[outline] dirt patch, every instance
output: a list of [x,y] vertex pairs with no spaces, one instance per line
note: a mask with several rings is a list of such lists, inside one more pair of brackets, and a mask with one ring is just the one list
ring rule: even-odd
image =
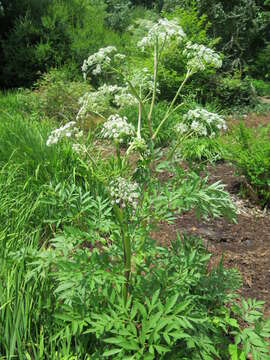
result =
[[238,118],[236,118],[232,116],[228,116],[227,119],[227,124],[229,128],[231,128],[235,125],[241,124],[240,123],[242,120],[246,126],[252,128],[260,126],[268,126],[270,123],[270,113],[266,114],[260,114],[260,115],[253,113],[255,114],[243,115],[242,117]]
[[213,219],[209,221],[201,221],[197,220],[193,212],[185,213],[178,217],[173,225],[169,225],[165,223],[161,224],[159,232],[154,234],[154,238],[163,245],[167,245],[176,238],[177,233],[183,233],[199,236],[212,255],[212,264],[218,263],[223,253],[224,255],[224,266],[228,268],[236,268],[240,271],[243,281],[242,295],[246,298],[254,298],[265,301],[265,314],[270,316],[270,212],[262,210],[246,200],[242,200],[237,194],[239,190],[242,178],[235,175],[234,167],[227,163],[219,164],[214,167],[209,166],[208,169],[210,183],[220,180],[226,185],[227,190],[231,195],[234,202],[237,208],[237,224],[230,223],[224,219]]

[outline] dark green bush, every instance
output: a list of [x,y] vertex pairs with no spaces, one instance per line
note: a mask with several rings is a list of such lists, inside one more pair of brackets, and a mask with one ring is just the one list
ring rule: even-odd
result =
[[225,65],[227,69],[243,71],[248,62],[252,60],[255,54],[262,49],[269,38],[269,23],[270,7],[265,1],[253,0],[220,0],[213,2],[210,0],[201,0],[196,2],[200,14],[206,14],[208,19],[212,25],[209,29],[208,34],[213,37],[219,37],[220,41],[217,48],[225,54]]
[[248,78],[241,79],[236,73],[234,76],[228,76],[224,77],[220,76],[216,77],[212,77],[208,84],[203,89],[202,95],[201,95],[204,100],[217,102],[217,103],[226,108],[244,106],[242,105],[250,106],[255,105],[257,101],[255,89],[252,85],[252,81]]
[[16,12],[14,15],[16,19],[12,25],[9,32],[4,35],[1,42],[3,55],[1,60],[2,66],[0,73],[0,84],[5,87],[23,87],[32,85],[35,80],[39,77],[40,73],[46,71],[51,67],[57,67],[67,64],[76,64],[77,73],[80,72],[80,67],[84,59],[91,53],[108,44],[113,45],[122,46],[121,36],[117,33],[105,26],[105,21],[106,13],[103,1],[97,1],[91,2],[74,0],[62,1],[52,0],[54,1],[44,3],[41,11],[35,13],[32,8],[34,6],[31,1],[23,14],[16,18]]
[[253,64],[250,67],[250,71],[253,76],[257,78],[267,80],[265,81],[270,81],[270,60],[269,62],[270,56],[270,45],[268,45],[258,53]]

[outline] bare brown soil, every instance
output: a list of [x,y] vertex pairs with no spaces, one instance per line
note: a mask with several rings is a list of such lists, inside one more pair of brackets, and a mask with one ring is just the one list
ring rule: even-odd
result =
[[230,164],[222,163],[208,168],[209,174],[209,182],[222,181],[231,195],[238,210],[237,220],[237,224],[230,223],[225,219],[214,219],[207,221],[201,221],[197,220],[193,212],[185,213],[178,217],[174,224],[170,225],[165,223],[161,224],[159,231],[154,234],[154,238],[163,245],[167,245],[176,238],[177,233],[184,233],[200,237],[211,254],[212,252],[211,266],[216,266],[224,254],[224,266],[228,268],[237,268],[242,275],[243,283],[242,294],[246,298],[250,297],[265,301],[265,315],[270,315],[270,210],[264,212],[249,201],[242,201],[238,194],[242,178],[235,175],[234,169]]
[[[237,117],[229,116],[227,119],[228,126],[231,127],[236,124],[238,124],[242,121],[244,121],[245,125],[249,127],[266,126],[270,124],[270,113],[265,114],[261,115],[254,113],[255,114],[244,115],[240,117],[236,118]],[[270,100],[269,98],[269,102],[270,104]]]

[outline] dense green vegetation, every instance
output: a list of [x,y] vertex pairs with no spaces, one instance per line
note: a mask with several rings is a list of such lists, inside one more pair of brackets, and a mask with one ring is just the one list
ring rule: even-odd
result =
[[264,208],[270,205],[270,166],[269,126],[252,130],[238,125],[228,132],[225,118],[227,113],[270,108],[258,104],[257,95],[269,96],[268,32],[269,3],[251,0],[248,8],[243,1],[234,2],[216,1],[214,6],[209,6],[210,1],[126,1],[122,0],[14,1],[0,0],[1,81],[2,90],[0,98],[0,359],[7,359],[147,359],[245,359],[251,355],[253,359],[269,359],[270,322],[263,315],[263,302],[252,299],[238,299],[242,279],[236,270],[224,268],[222,258],[217,267],[210,266],[210,255],[199,239],[179,233],[176,241],[162,245],[153,240],[153,235],[164,222],[172,223],[182,212],[194,211],[200,219],[225,217],[230,221],[236,221],[236,210],[222,183],[208,183],[205,164],[231,160],[247,182],[242,191],[243,196],[255,195],[257,203]]

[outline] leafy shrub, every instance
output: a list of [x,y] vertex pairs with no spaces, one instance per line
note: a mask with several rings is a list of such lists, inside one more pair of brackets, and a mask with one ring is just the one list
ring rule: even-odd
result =
[[79,98],[92,88],[84,82],[80,81],[73,81],[70,79],[69,68],[64,68],[62,69],[52,69],[47,73],[43,74],[40,80],[35,85],[36,89],[33,93],[29,93],[29,96],[25,96],[24,99],[25,105],[29,110],[39,114],[38,116],[60,121],[74,120],[79,110],[80,106],[78,102]]
[[237,171],[245,177],[246,183],[243,190],[254,200],[258,201],[263,206],[270,204],[270,143],[269,139],[270,131],[269,127],[256,130],[246,128],[243,124],[234,130],[234,138],[229,137],[229,141],[227,144],[227,156],[236,166]]
[[211,78],[208,89],[208,93],[202,94],[202,96],[209,101],[215,101],[224,107],[228,108],[233,107],[245,106],[246,105],[251,106],[256,104],[256,93],[254,87],[252,86],[252,82],[249,78],[241,79],[236,73],[233,77],[229,76],[225,77],[221,77]]

